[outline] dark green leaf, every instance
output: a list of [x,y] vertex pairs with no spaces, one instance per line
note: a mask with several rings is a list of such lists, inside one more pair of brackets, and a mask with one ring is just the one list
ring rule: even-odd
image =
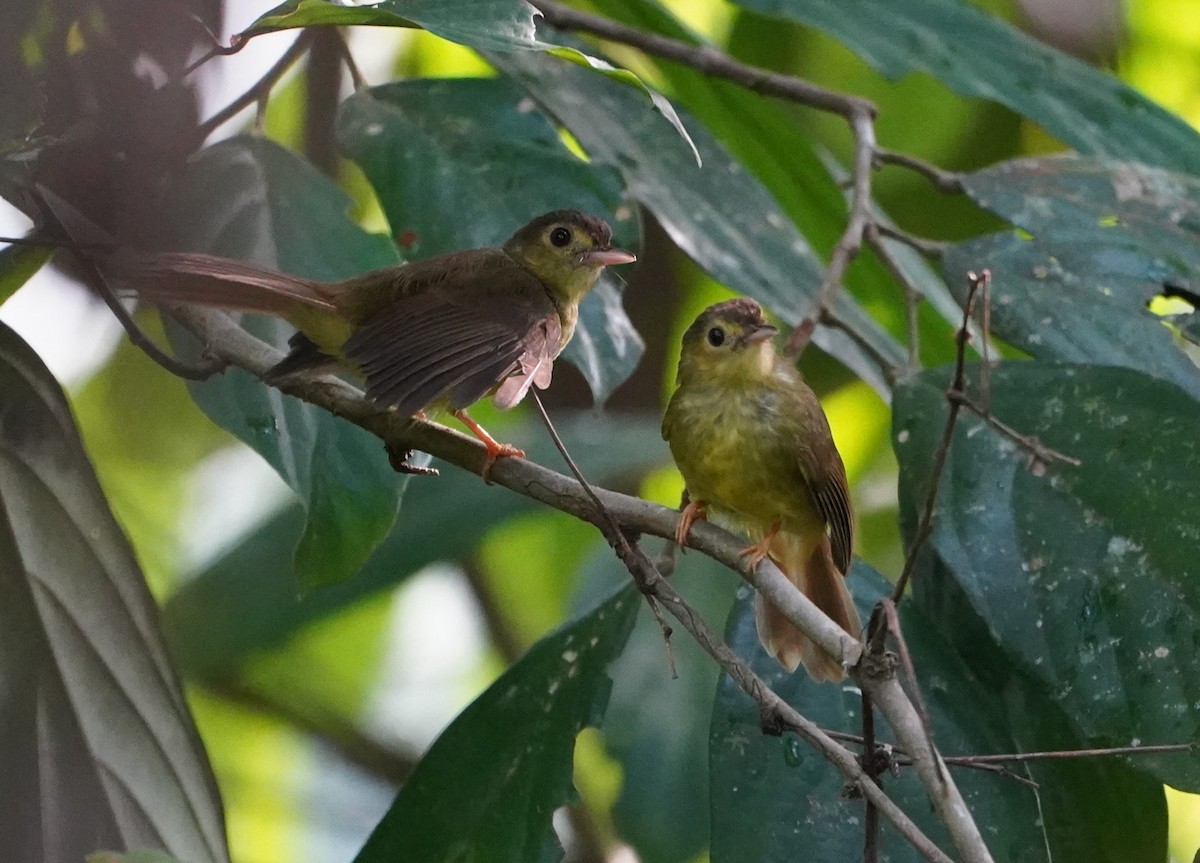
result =
[[1200,286],[1200,180],[1143,166],[1074,157],[1011,161],[965,177],[968,192],[980,205],[1005,218],[1024,232],[992,235],[954,246],[943,261],[948,280],[961,294],[968,270],[988,267],[993,274],[992,323],[998,334],[1036,357],[1130,367],[1170,380],[1200,397],[1200,371],[1178,347],[1169,329],[1147,307],[1167,283]]
[[[756,706],[728,677],[723,675],[713,709],[710,748],[712,779],[712,863],[771,863],[795,860],[801,849],[807,860],[856,860],[863,846],[863,801],[844,799],[842,775],[797,738],[763,735]],[[916,607],[901,606],[902,627],[926,698],[934,738],[944,755],[1010,752],[1015,746],[1002,720],[1003,694],[987,688],[938,633],[931,620]],[[761,650],[755,629],[753,593],[744,587],[728,623],[727,640],[788,703],[824,728],[861,735],[861,696],[853,684],[815,684],[803,671],[789,674]],[[959,769],[953,775],[996,860],[1023,863],[1047,859],[1036,794],[1027,787],[995,774]],[[953,847],[912,770],[907,768],[898,779],[884,775],[886,792],[942,849]],[[862,618],[866,621],[875,602],[890,593],[890,584],[859,559],[849,579]],[[879,842],[890,862],[925,859],[885,822]],[[892,742],[882,722],[875,723],[882,742]]]
[[[550,210],[571,207],[605,218],[614,228],[616,244],[635,249],[638,241],[635,210],[622,201],[620,179],[611,169],[588,164],[569,152],[546,117],[532,107],[514,86],[500,78],[403,81],[357,94],[343,103],[337,130],[342,148],[362,167],[376,190],[394,233],[421,258],[460,249],[499,244],[528,220]],[[582,370],[598,401],[603,401],[634,369],[642,353],[642,342],[620,305],[620,279],[607,274],[594,293],[583,301],[580,325],[565,355]]]
[[364,6],[350,6],[323,0],[289,0],[260,18],[235,39],[242,39],[277,30],[319,25],[332,26],[359,25],[413,27],[423,28],[443,38],[479,50],[507,51],[528,50],[545,51],[559,58],[589,69],[641,92],[691,148],[696,159],[700,158],[676,112],[667,99],[649,87],[636,75],[573,47],[549,44],[538,39],[534,22],[535,8],[524,0],[390,0]]
[[213,777],[157,628],[156,608],[123,534],[113,519],[84,452],[62,391],[37,357],[7,327],[0,327],[0,597],[0,756],[5,780],[0,785],[0,858],[7,860],[76,860],[99,846],[162,848],[196,863],[227,860],[222,812]]
[[[392,532],[353,580],[297,597],[287,551],[302,528],[303,514],[294,508],[277,515],[173,594],[164,609],[164,627],[176,660],[190,676],[207,677],[226,673],[247,655],[279,646],[300,628],[372,593],[392,586],[433,561],[461,558],[475,548],[487,531],[506,519],[538,505],[503,488],[488,487],[475,475],[451,466],[443,466],[441,477],[416,479],[407,490],[404,509]],[[555,416],[555,424],[586,476],[603,486],[630,480],[667,461],[668,455],[659,433],[657,417],[597,417],[589,413],[569,418]],[[491,431],[524,447],[530,459],[552,465],[559,456],[539,424]]]
[[[702,170],[661,120],[639,111],[627,88],[533,54],[491,54],[488,60],[516,81],[576,136],[594,161],[616,166],[624,177],[629,195],[647,207],[679,246],[705,270],[732,289],[759,299],[788,323],[796,323],[811,306],[822,275],[822,265],[798,230],[763,186],[697,121],[685,118],[704,161]],[[904,362],[902,349],[859,307],[843,293],[835,306],[840,318],[897,364]],[[819,327],[815,342],[874,384],[884,388],[878,369],[844,333]]]
[[[1200,735],[1200,591],[1200,404],[1173,384],[1121,368],[1014,362],[997,367],[991,377],[991,410],[1008,425],[1082,461],[1079,467],[1058,463],[1030,471],[1028,454],[971,414],[961,414],[944,472],[931,546],[944,566],[944,577],[916,576],[917,597],[926,608],[942,610],[937,619],[964,625],[950,637],[967,656],[991,635],[1004,653],[1009,677],[1024,676],[1068,717],[1079,739],[1096,746],[1199,742]],[[911,379],[896,391],[896,450],[901,463],[900,494],[902,514],[910,535],[927,492],[933,451],[942,432],[948,371],[940,368]],[[1192,756],[1140,756],[1131,763],[1176,787],[1200,790],[1200,766]],[[969,609],[979,625],[967,627],[964,613],[944,613],[953,604]],[[968,391],[980,392],[974,379]]]
[[553,810],[573,800],[572,765],[576,734],[586,726],[600,724],[612,684],[605,668],[620,654],[629,635],[641,597],[628,583],[598,607],[538,642],[449,726],[427,753],[357,857],[355,863],[408,859],[434,863],[468,860],[549,862],[560,859],[561,852],[551,824]]
[[[709,814],[707,745],[712,701],[720,669],[691,637],[674,636],[668,656],[661,628],[652,615],[641,614],[622,656],[611,667],[614,686],[604,726],[605,749],[622,765],[622,790],[613,813],[620,836],[635,850],[642,863],[682,863],[695,860],[707,846]],[[671,580],[707,620],[721,620],[728,614],[738,579],[728,569],[701,555],[688,555],[680,559]],[[627,581],[628,574],[608,548],[602,548],[583,576],[597,586]]]
[[[396,248],[385,238],[366,233],[347,217],[348,200],[334,184],[284,149],[263,139],[240,137],[209,147],[194,158],[170,190],[165,245],[244,259],[311,278],[333,280],[397,262]],[[297,579],[306,588],[343,580],[354,574],[391,529],[405,482],[390,469],[381,443],[373,436],[318,409],[277,393],[246,373],[234,370],[192,386],[194,399],[211,418],[257,450],[300,497],[308,517],[294,557]],[[280,346],[293,329],[282,321],[246,319],[247,326],[257,335]]]
[[479,49],[512,50],[546,48],[537,41],[534,23],[534,8],[524,0],[386,0],[368,5],[345,5],[327,0],[289,0],[261,16],[239,36],[243,39],[274,31],[311,26],[390,26],[423,28],[443,38]]
[[831,33],[887,77],[895,79],[914,70],[929,73],[960,94],[998,102],[1035,121],[1060,140],[1083,153],[1129,159],[1173,169],[1200,173],[1200,137],[1182,120],[1175,117],[1121,81],[1022,34],[1012,26],[962,0],[910,0],[904,3],[874,0],[737,0],[738,5],[769,15],[798,21]]

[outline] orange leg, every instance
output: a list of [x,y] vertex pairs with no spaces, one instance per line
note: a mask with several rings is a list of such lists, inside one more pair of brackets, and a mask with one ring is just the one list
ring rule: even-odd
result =
[[739,556],[748,557],[747,563],[748,569],[753,569],[763,560],[770,556],[769,546],[771,542],[779,532],[781,527],[780,521],[776,520],[759,542],[746,547],[739,551]]
[[482,477],[486,483],[490,484],[489,474],[492,466],[499,457],[525,457],[524,451],[511,445],[500,443],[493,438],[482,426],[469,417],[465,410],[454,411],[454,416],[460,421],[480,440],[484,443],[487,451],[487,456],[481,472]]
[[706,502],[698,500],[690,500],[680,513],[680,518],[677,524],[674,537],[676,545],[683,549],[694,522],[700,520],[706,520],[706,514],[707,506]]

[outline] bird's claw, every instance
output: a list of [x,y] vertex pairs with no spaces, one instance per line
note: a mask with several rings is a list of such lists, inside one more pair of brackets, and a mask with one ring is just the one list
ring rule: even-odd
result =
[[702,501],[690,500],[681,511],[679,520],[676,526],[674,537],[674,543],[684,552],[686,543],[694,522],[707,519],[706,504]]
[[497,459],[504,457],[512,457],[525,458],[525,452],[521,449],[508,444],[493,442],[494,446],[488,445],[485,461],[481,471],[481,476],[486,485],[492,485],[489,474]]
[[398,473],[409,475],[436,476],[440,473],[438,469],[431,467],[412,464],[410,460],[414,451],[410,449],[400,448],[385,444],[385,450],[388,456],[390,466]]

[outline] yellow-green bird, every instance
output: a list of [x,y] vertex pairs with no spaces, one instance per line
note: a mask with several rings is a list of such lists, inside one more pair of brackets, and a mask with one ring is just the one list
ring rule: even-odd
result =
[[553,363],[575,332],[581,299],[593,288],[605,266],[634,262],[634,254],[612,246],[611,230],[605,221],[575,210],[558,210],[539,216],[515,232],[502,246],[473,249],[374,270],[342,281],[328,283],[297,277],[227,258],[191,253],[116,256],[105,267],[123,287],[153,300],[196,304],[280,316],[299,330],[290,341],[291,353],[268,373],[268,381],[298,372],[348,370],[364,379],[368,397],[407,416],[429,409],[448,409],[486,444],[489,459],[524,453],[493,438],[467,415],[466,408],[489,393],[501,409],[511,408],[523,398],[531,385],[549,386]]
[[[714,304],[701,313],[683,336],[677,381],[661,429],[685,482],[690,499],[679,520],[675,540],[682,546],[695,520],[709,516],[747,534],[754,544],[743,550],[753,565],[769,556],[809,599],[854,637],[860,635],[861,625],[843,576],[850,564],[853,541],[853,520],[845,469],[818,399],[791,362],[777,354],[771,339],[778,331],[764,319],[760,305],[745,298]],[[840,680],[845,674],[839,662],[816,646],[760,595],[756,607],[757,631],[764,648],[791,672],[802,663],[815,680]]]

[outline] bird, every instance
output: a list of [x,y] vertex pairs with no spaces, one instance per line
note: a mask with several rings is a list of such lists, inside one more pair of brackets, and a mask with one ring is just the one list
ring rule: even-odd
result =
[[[682,548],[695,521],[706,517],[745,533],[753,543],[741,551],[752,567],[767,557],[815,604],[852,636],[859,637],[861,624],[844,577],[850,565],[853,545],[853,519],[845,468],[820,403],[791,361],[776,352],[772,339],[778,330],[766,320],[758,303],[745,297],[714,304],[699,314],[683,336],[676,386],[663,417],[662,434],[683,477],[688,498],[677,523],[675,540]],[[839,661],[813,643],[760,594],[756,598],[756,630],[764,649],[791,673],[802,664],[816,681],[839,681],[846,674]]]
[[[121,290],[155,301],[190,304],[275,315],[296,327],[287,356],[267,372],[264,380],[274,384],[293,374],[344,370],[364,381],[366,397],[405,416],[447,410],[484,443],[487,453],[483,478],[499,456],[525,456],[521,449],[499,442],[469,416],[467,408],[490,393],[496,406],[507,410],[523,400],[531,385],[544,390],[550,383],[553,363],[575,333],[581,299],[595,286],[605,266],[633,263],[635,254],[613,246],[611,230],[605,220],[567,208],[542,214],[515,231],[501,246],[471,249],[381,268],[335,282],[311,280],[232,259],[200,253],[179,252],[116,254],[104,266]],[[393,466],[403,470],[407,463],[393,457]]]

